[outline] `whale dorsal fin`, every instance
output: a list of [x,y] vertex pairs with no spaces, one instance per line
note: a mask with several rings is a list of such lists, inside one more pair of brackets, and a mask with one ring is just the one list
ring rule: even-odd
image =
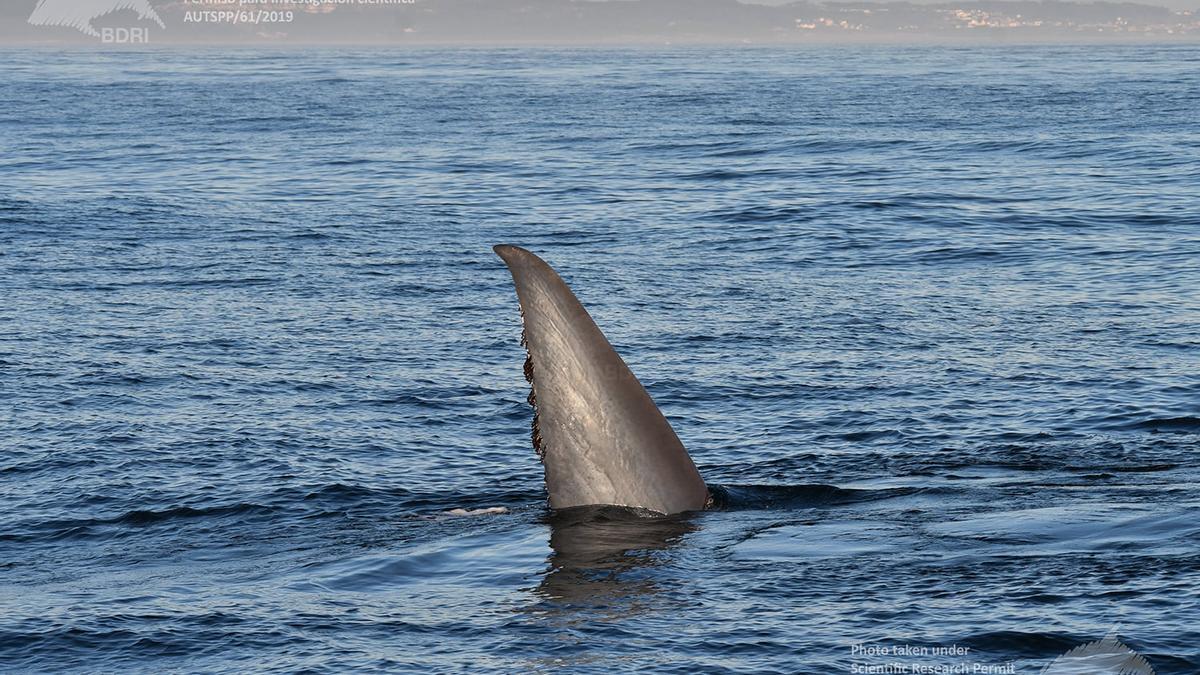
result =
[[524,339],[528,352],[526,375],[532,386],[530,401],[535,407],[534,444],[543,460],[550,505],[554,509],[602,504],[641,508],[665,514],[705,508],[709,498],[707,487],[672,427],[567,285],[547,263],[523,248],[507,244],[493,247],[512,273],[524,321]]

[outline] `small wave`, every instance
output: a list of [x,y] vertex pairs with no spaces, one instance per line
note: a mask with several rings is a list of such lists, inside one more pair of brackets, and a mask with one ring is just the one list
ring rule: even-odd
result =
[[709,485],[714,501],[714,508],[724,510],[759,509],[780,509],[849,504],[904,496],[920,492],[921,488],[853,489],[821,484],[804,485]]
[[1182,417],[1158,418],[1131,423],[1131,428],[1149,430],[1153,432],[1167,432],[1200,433],[1200,418],[1188,416]]
[[982,653],[1002,654],[1010,657],[1039,659],[1057,657],[1066,651],[1075,647],[1082,641],[1078,637],[1046,633],[1028,633],[1016,631],[987,631],[971,634],[957,639],[955,643]]
[[1066,467],[1067,470],[1085,472],[1100,472],[1112,474],[1119,473],[1153,473],[1173,470],[1181,466],[1176,463],[1165,463],[1163,464],[1135,465],[1095,466],[1083,466],[1079,467],[1071,466]]
[[1031,256],[1024,252],[1018,253],[1006,252],[992,249],[959,247],[939,247],[931,249],[917,251],[912,254],[914,258],[923,263],[939,265],[958,262],[965,262],[986,261],[993,262],[1001,258],[1025,258]]
[[689,180],[714,181],[730,180],[749,177],[754,174],[749,172],[730,170],[715,169],[682,175],[679,177]]
[[818,214],[816,209],[809,205],[772,206],[764,205],[752,205],[743,207],[714,211],[709,215],[715,221],[739,224],[750,223],[774,223],[785,222],[792,223],[812,221],[817,218]]
[[[333,483],[315,488],[304,490],[303,501],[310,501],[314,500],[341,504],[359,502],[365,499],[374,499],[382,496],[390,498],[407,496],[410,492],[402,489],[385,491],[368,487],[338,483]],[[285,496],[294,494],[294,490],[289,489],[280,493]]]
[[156,511],[140,509],[132,510],[110,518],[53,520],[24,525],[23,531],[0,535],[0,540],[17,541],[57,540],[85,538],[92,536],[111,535],[114,527],[128,527],[139,528],[177,520],[215,518],[250,515],[272,514],[276,509],[263,505],[250,503],[238,503],[229,505],[206,508],[197,508],[186,506],[174,507]]
[[98,522],[102,524],[122,524],[140,526],[144,526],[176,519],[183,519],[213,517],[261,513],[270,513],[274,509],[256,504],[242,503],[227,506],[208,508],[178,507],[159,511],[139,510],[131,511],[114,519]]
[[709,153],[709,156],[716,157],[752,157],[764,155],[772,153],[776,148],[769,147],[740,147],[733,149],[720,151]]
[[1163,416],[1147,416],[1145,410],[1133,409],[1110,412],[1088,419],[1089,424],[1102,431],[1124,431],[1128,432],[1145,431],[1153,434],[1160,433],[1189,434],[1200,433],[1200,417],[1185,415],[1175,417]]

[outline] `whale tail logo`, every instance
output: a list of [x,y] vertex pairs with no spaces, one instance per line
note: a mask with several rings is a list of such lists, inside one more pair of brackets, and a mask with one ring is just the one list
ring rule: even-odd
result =
[[1100,640],[1078,646],[1059,657],[1042,671],[1041,675],[1155,675],[1155,671],[1146,659],[1119,640],[1114,630]]
[[567,285],[547,263],[523,248],[498,244],[494,249],[511,271],[523,318],[523,341],[528,351],[524,372],[532,387],[528,401],[534,406],[533,444],[544,464],[550,505],[555,510],[588,505],[612,505],[669,514],[706,508],[710,500],[708,489],[677,435],[644,388],[622,360]]
[[61,26],[70,27],[92,37],[101,37],[100,33],[91,23],[96,19],[114,12],[127,9],[137,12],[140,19],[147,19],[156,22],[160,28],[165,28],[165,24],[147,0],[40,0],[28,20],[29,24],[39,26]]

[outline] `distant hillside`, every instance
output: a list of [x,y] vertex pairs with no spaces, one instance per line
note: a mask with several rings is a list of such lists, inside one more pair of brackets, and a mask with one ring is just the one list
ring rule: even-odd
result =
[[[92,21],[98,28],[136,25],[147,28],[153,43],[223,42],[357,42],[415,44],[448,43],[686,43],[719,42],[782,43],[920,40],[979,42],[997,41],[1194,40],[1200,37],[1200,12],[1177,12],[1161,7],[1134,3],[995,0],[917,4],[906,2],[797,2],[775,6],[739,3],[735,0],[459,0],[384,0],[395,4],[356,4],[363,0],[339,0],[322,4],[261,0],[243,6],[224,4],[198,5],[190,1],[176,0],[151,4],[166,23],[161,29],[125,9]],[[4,9],[0,40],[93,40],[67,27],[30,26],[26,11],[14,11],[10,5]]]

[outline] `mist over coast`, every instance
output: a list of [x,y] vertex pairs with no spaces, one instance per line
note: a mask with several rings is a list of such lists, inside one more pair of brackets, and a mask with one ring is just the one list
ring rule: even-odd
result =
[[1170,0],[1172,7],[1128,2],[1086,2],[1010,0],[969,0],[927,3],[903,2],[794,2],[768,5],[719,0],[348,0],[297,2],[266,0],[176,0],[135,6],[115,0],[47,0],[37,5],[31,0],[0,8],[0,43],[80,43],[227,44],[521,44],[649,44],[726,43],[781,44],[889,42],[951,42],[955,43],[1195,41],[1200,35],[1200,13],[1181,4],[1190,0]]

